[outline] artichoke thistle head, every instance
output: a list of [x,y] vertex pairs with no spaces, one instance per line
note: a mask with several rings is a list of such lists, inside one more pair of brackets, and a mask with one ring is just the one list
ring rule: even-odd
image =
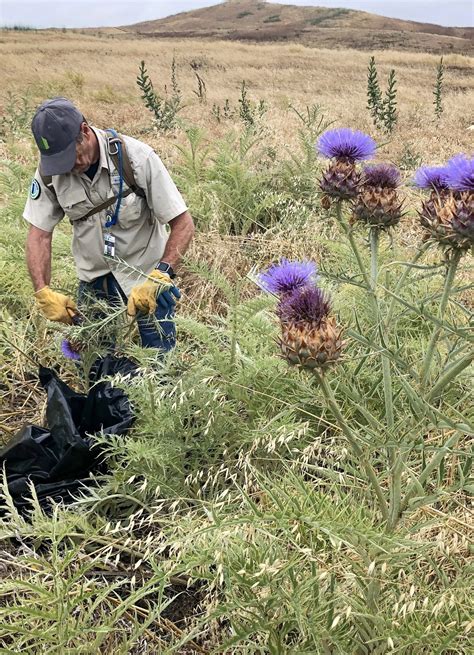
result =
[[290,293],[301,287],[317,281],[317,268],[315,263],[310,261],[290,261],[284,258],[278,264],[274,264],[265,272],[259,275],[260,281],[263,287],[269,291],[278,295],[282,295]]
[[458,242],[458,247],[466,250],[474,247],[474,157],[469,158],[464,155],[459,155],[448,161],[446,178],[449,186],[454,192],[454,207],[452,221],[453,230]]
[[376,143],[370,136],[360,131],[354,131],[348,128],[340,128],[325,131],[318,140],[317,145],[318,152],[327,158],[345,161],[353,163],[369,159],[374,155],[376,148]]
[[329,300],[322,290],[316,287],[306,286],[295,290],[281,298],[277,311],[281,326],[280,348],[283,356],[290,364],[297,365],[311,370],[317,368],[325,368],[337,360],[343,347],[342,330],[337,327],[334,317],[330,316],[331,305]]
[[419,215],[421,224],[425,230],[427,238],[431,237],[443,247],[449,249],[467,250],[473,247],[474,243],[474,158],[469,158],[464,155],[456,155],[444,167],[423,167],[416,172],[414,182],[420,188],[431,189],[430,197],[424,201]]
[[[321,178],[320,187],[327,198],[333,198],[339,200],[350,200],[356,197],[360,180],[360,175],[356,168],[356,163],[370,158],[374,155],[376,147],[375,141],[368,135],[359,131],[354,131],[348,128],[341,128],[328,130],[322,134],[316,145],[318,153],[325,157],[333,160]],[[327,199],[322,205],[328,205]]]
[[397,167],[391,164],[382,163],[364,167],[361,178],[362,184],[358,195],[353,204],[352,222],[359,221],[379,229],[387,229],[399,223],[402,213],[402,204],[398,198],[397,189],[401,182],[401,176]]
[[425,189],[439,193],[448,190],[448,184],[446,179],[447,167],[445,166],[421,166],[415,173],[413,180],[413,184],[420,189]]
[[449,160],[446,166],[446,182],[448,187],[454,191],[463,192],[474,193],[474,157],[470,158],[462,154],[456,156]]

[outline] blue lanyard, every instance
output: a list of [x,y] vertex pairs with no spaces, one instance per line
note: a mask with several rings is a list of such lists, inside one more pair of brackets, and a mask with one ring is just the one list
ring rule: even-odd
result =
[[[123,168],[122,149],[122,145],[117,133],[114,129],[110,128],[105,130],[113,135],[114,139],[111,142],[115,144],[117,149],[115,153],[111,153],[118,155],[119,173],[119,190],[115,207],[113,213],[104,225],[107,229],[117,224],[121,205],[123,190]],[[110,147],[111,143],[109,142],[108,146],[109,150],[109,154],[111,154]]]

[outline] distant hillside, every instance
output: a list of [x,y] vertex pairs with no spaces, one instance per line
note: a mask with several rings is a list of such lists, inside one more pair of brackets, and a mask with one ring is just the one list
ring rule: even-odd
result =
[[124,31],[150,37],[164,38],[169,37],[194,37],[259,41],[294,41],[325,48],[353,48],[366,50],[385,49],[420,51],[436,53],[460,53],[474,55],[474,28],[443,27],[438,25],[388,18],[365,12],[334,8],[307,7],[274,4],[257,0],[228,0],[221,4],[178,14],[157,20],[143,22],[120,28]]

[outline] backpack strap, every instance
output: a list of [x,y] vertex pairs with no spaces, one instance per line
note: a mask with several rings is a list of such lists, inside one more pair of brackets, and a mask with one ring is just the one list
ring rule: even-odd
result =
[[125,142],[121,134],[117,134],[116,136],[108,134],[107,138],[108,144],[108,152],[113,162],[116,169],[118,170],[119,166],[118,153],[117,147],[113,145],[118,141],[121,143],[122,149],[122,156],[123,178],[130,189],[138,196],[145,197],[145,192],[136,183],[133,170],[127,150]]
[[[112,135],[108,132],[107,137],[107,149],[115,167],[118,171],[119,166],[118,153],[118,149],[114,144],[117,140],[120,141],[122,148],[122,159],[123,177],[129,189],[122,194],[122,198],[134,193],[140,197],[146,197],[145,192],[136,183],[132,166],[127,151],[126,145],[123,138],[120,134]],[[115,203],[117,198],[113,196],[99,205],[91,209],[87,214],[76,220],[83,221]],[[52,183],[52,176],[43,174],[39,166],[39,173],[42,182],[55,197],[58,197]]]
[[[118,201],[116,196],[112,196],[112,197],[105,201],[99,205],[91,209],[88,213],[72,222],[71,223],[78,221],[83,221],[97,213],[109,207]],[[133,189],[129,188],[122,194],[122,198],[126,197],[132,193],[134,193]]]
[[56,192],[52,184],[52,176],[50,175],[44,175],[41,170],[41,167],[39,167],[39,174],[42,182],[45,187],[47,187],[50,192],[56,197]]

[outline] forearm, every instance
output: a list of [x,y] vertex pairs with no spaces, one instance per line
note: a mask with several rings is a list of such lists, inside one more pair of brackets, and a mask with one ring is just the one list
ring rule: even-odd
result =
[[33,226],[31,226],[28,233],[26,243],[26,260],[28,269],[33,285],[35,292],[49,285],[51,280],[51,256],[52,234]]
[[161,259],[171,265],[173,269],[177,268],[193,237],[195,230],[193,220],[189,212],[187,211],[170,221],[170,234],[163,255]]

